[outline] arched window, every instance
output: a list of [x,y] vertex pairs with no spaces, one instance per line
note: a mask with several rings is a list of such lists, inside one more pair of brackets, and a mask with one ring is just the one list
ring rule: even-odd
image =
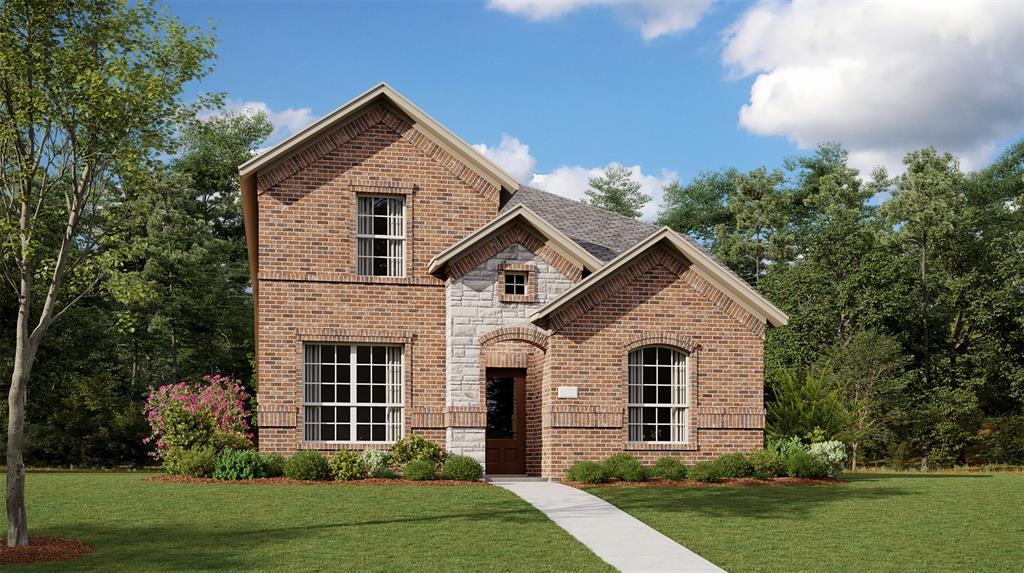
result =
[[647,346],[630,352],[628,358],[628,431],[629,441],[646,442],[682,443],[688,441],[687,420],[689,397],[687,370],[687,354],[674,348],[662,346]]

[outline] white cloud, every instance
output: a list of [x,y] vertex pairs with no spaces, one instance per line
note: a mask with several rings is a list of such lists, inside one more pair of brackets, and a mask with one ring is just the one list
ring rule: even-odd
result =
[[618,8],[627,22],[639,29],[642,37],[646,40],[651,40],[664,35],[668,35],[695,27],[710,7],[712,0],[488,0],[488,8],[524,17],[532,21],[540,21],[556,19],[576,10],[594,6]]
[[899,2],[830,2],[826,1],[764,2],[748,10],[726,32],[722,61],[740,77],[756,75],[748,103],[740,109],[739,125],[754,134],[784,136],[802,148],[810,148],[825,140],[838,140],[851,150],[851,164],[866,171],[880,163],[899,173],[904,153],[930,144],[958,155],[967,169],[987,161],[999,142],[1024,131],[1024,32],[1020,2],[946,2],[928,0]]
[[472,146],[486,156],[520,182],[528,182],[532,176],[536,161],[529,153],[529,146],[520,142],[517,138],[503,134],[498,146],[490,147],[485,144],[477,144]]
[[[604,167],[561,166],[549,173],[541,174],[534,174],[529,183],[533,186],[559,195],[578,200],[582,200],[586,197],[585,193],[589,186],[589,178],[602,176],[609,165]],[[635,165],[629,168],[631,172],[631,179],[640,183],[642,192],[652,197],[652,201],[647,204],[642,210],[642,219],[650,221],[656,219],[658,208],[662,205],[663,187],[678,178],[678,174],[674,171],[662,169],[660,175],[644,174],[640,165]]]
[[275,143],[299,131],[311,123],[316,119],[311,109],[307,107],[299,108],[287,108],[275,111],[264,101],[240,101],[227,99],[221,111],[226,112],[238,112],[249,113],[261,111],[266,114],[274,129],[268,139],[268,143]]

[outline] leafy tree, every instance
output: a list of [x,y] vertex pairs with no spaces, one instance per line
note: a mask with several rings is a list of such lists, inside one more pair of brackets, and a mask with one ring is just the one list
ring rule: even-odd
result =
[[794,436],[811,441],[821,441],[836,440],[849,442],[860,437],[851,428],[852,416],[839,390],[830,386],[829,379],[832,374],[827,371],[810,371],[803,375],[794,370],[784,370],[772,385],[773,398],[766,403],[766,432],[770,437],[781,438]]
[[27,517],[24,500],[24,464],[23,459],[26,389],[41,343],[52,322],[82,297],[94,291],[105,269],[117,265],[117,231],[133,191],[124,184],[146,167],[155,154],[169,150],[175,127],[188,110],[177,100],[185,83],[203,76],[208,70],[205,62],[212,57],[213,38],[183,25],[148,1],[55,0],[51,1],[9,0],[0,7],[0,93],[0,180],[3,272],[18,294],[15,352],[8,403],[7,484],[8,545],[28,544]]
[[586,191],[587,200],[591,205],[632,218],[639,218],[642,213],[641,209],[650,201],[651,197],[640,192],[641,184],[631,178],[631,171],[627,168],[620,165],[610,165],[602,176],[590,178],[588,182],[591,188]]
[[736,194],[736,184],[739,174],[734,168],[720,171],[700,173],[695,179],[683,186],[677,181],[673,181],[664,188],[663,207],[658,219],[658,225],[667,226],[679,232],[691,236],[709,248],[715,246],[722,230],[735,227],[736,214],[730,210],[728,198]]

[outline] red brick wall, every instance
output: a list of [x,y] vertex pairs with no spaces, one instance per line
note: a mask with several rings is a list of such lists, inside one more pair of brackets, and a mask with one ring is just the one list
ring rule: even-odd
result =
[[[406,348],[406,429],[444,443],[444,426],[415,427],[410,414],[416,408],[440,413],[444,405],[444,282],[426,272],[429,259],[496,216],[498,208],[498,190],[481,185],[479,178],[467,175],[465,166],[449,161],[415,129],[388,109],[378,106],[356,121],[359,131],[348,126],[339,148],[318,150],[318,155],[292,175],[282,177],[280,168],[267,170],[271,175],[259,185],[259,233],[258,370],[260,417],[260,448],[266,451],[293,452],[302,445],[302,341],[403,343]],[[398,193],[406,196],[406,278],[362,277],[355,274],[356,193]],[[323,449],[337,448],[326,444],[312,444]]]
[[[595,306],[592,299],[583,313],[568,307],[561,322],[553,317],[557,326],[549,341],[545,377],[545,411],[575,409],[589,414],[547,414],[544,425],[544,451],[543,476],[563,478],[565,469],[574,461],[600,458],[625,449],[647,463],[665,455],[676,455],[688,463],[717,456],[726,451],[749,450],[761,447],[763,420],[763,336],[713,303],[714,293],[700,293],[693,285],[698,276],[680,259],[658,247],[619,272],[632,280],[597,295],[605,297]],[[628,444],[625,425],[627,393],[627,354],[632,344],[645,340],[678,340],[680,345],[690,345],[690,442],[684,446]],[[580,399],[556,399],[557,386],[578,386]],[[698,414],[704,411],[730,414],[708,418],[717,428],[697,428]]]

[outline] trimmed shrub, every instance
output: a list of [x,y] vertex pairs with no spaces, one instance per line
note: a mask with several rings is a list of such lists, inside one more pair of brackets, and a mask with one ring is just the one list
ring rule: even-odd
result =
[[826,464],[828,476],[834,478],[839,476],[842,472],[844,464],[846,460],[846,449],[844,443],[837,441],[826,441],[812,444],[808,449],[809,453],[822,459]]
[[255,450],[251,449],[243,450],[237,450],[230,448],[225,448],[217,458],[213,472],[213,478],[221,480],[240,480],[266,477],[266,467],[264,458]]
[[803,450],[792,453],[786,461],[786,471],[788,476],[800,478],[822,478],[827,476],[829,471],[827,463],[820,457]]
[[436,479],[436,466],[434,462],[428,459],[414,459],[403,465],[403,475],[406,479],[419,481]]
[[444,464],[442,468],[442,477],[449,480],[468,481],[477,481],[483,476],[483,468],[481,464],[474,459],[468,456],[452,456]]
[[801,441],[799,437],[793,436],[783,438],[779,438],[767,439],[765,447],[766,450],[775,451],[779,456],[779,462],[782,468],[787,467],[789,457],[798,452],[807,452],[806,446]]
[[266,477],[272,477],[270,478],[281,477],[284,475],[284,469],[286,462],[285,458],[279,453],[262,454]]
[[430,461],[437,465],[443,463],[447,456],[443,449],[437,444],[429,441],[417,435],[413,435],[399,440],[391,447],[391,457],[394,464],[404,467],[409,462],[414,460],[425,459]]
[[568,468],[566,475],[569,481],[594,484],[606,482],[608,478],[605,464],[592,461],[578,461]]
[[630,482],[641,482],[649,479],[649,471],[636,458],[629,454],[624,452],[614,454],[604,461],[605,474],[608,477]]
[[753,467],[746,455],[740,452],[722,454],[715,462],[720,470],[721,477],[728,478],[738,478],[749,477],[753,475]]
[[329,462],[331,473],[335,480],[344,481],[357,480],[366,478],[369,472],[369,468],[361,456],[361,452],[350,450],[339,450],[331,457]]
[[394,476],[394,472],[390,470],[391,460],[391,456],[389,450],[373,449],[364,449],[361,455],[362,461],[366,464],[369,476],[374,477],[386,477],[382,474],[389,472]]
[[687,478],[691,480],[707,483],[714,483],[719,482],[722,478],[720,466],[716,462],[708,461],[702,461],[689,468],[687,472]]
[[319,451],[313,450],[300,450],[289,459],[287,461],[284,468],[284,475],[291,479],[313,481],[323,481],[331,479],[331,470],[329,462]]
[[778,452],[771,450],[763,449],[765,450],[757,450],[748,454],[748,460],[751,464],[753,471],[753,476],[758,479],[765,480],[782,475],[783,469]]
[[371,477],[383,479],[396,479],[400,477],[400,476],[396,471],[389,467],[385,467],[376,472],[370,475]]
[[686,479],[687,468],[678,458],[667,456],[658,459],[651,469],[651,475],[675,481],[680,481]]
[[164,469],[169,474],[200,478],[212,476],[217,458],[217,453],[211,446],[200,446],[190,449],[174,447],[167,450],[164,455]]

